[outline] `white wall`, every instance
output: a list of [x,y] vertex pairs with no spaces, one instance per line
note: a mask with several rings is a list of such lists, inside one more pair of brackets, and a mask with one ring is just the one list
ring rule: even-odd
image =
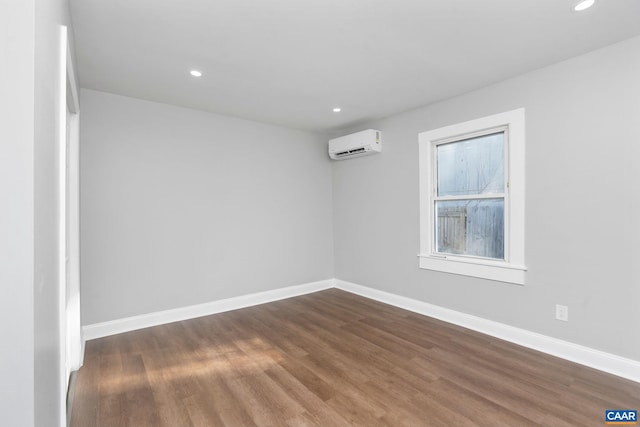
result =
[[[59,233],[59,205],[60,189],[58,183],[58,162],[59,144],[65,141],[59,141],[61,93],[61,56],[60,50],[61,25],[70,25],[67,0],[35,0],[35,103],[33,127],[34,131],[34,189],[34,298],[33,302],[34,318],[34,328],[35,426],[56,425],[65,418],[64,407],[65,400],[64,392],[66,388],[59,372],[62,349],[60,344],[59,309],[60,284],[58,275],[60,238]],[[71,38],[73,31],[69,29],[68,33]]]
[[[640,356],[638,329],[640,322],[639,226],[640,140],[640,38],[636,38],[458,97],[362,126],[358,129],[375,128],[383,131],[383,154],[333,163],[335,270],[337,278],[405,296],[638,360]],[[526,108],[526,262],[529,268],[525,287],[418,269],[419,246],[418,133],[428,130],[513,109]],[[555,303],[569,305],[570,321],[565,323],[554,319]]]
[[0,353],[0,413],[2,417],[2,424],[14,426],[32,426],[34,421],[33,292],[33,178],[34,38],[34,3],[21,0],[12,0],[0,3],[0,55],[4,64],[0,69],[0,143],[0,335],[4,348]]
[[82,312],[84,325],[196,304],[325,279],[333,277],[331,167],[326,152],[326,139],[313,134],[172,106],[88,90],[81,90],[81,240]]
[[57,252],[58,248],[57,207],[59,190],[57,186],[57,148],[60,65],[58,56],[60,25],[68,22],[68,8],[65,0],[11,1],[0,4],[0,41],[2,62],[0,83],[0,114],[3,118],[0,141],[0,266],[0,332],[5,348],[0,353],[0,411],[3,425],[20,426],[54,426],[64,417],[60,405],[64,400],[59,372],[60,348],[58,325],[58,284]]

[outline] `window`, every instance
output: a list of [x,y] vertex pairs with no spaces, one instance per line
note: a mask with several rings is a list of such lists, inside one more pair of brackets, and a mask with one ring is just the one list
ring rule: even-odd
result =
[[519,109],[419,134],[420,185],[420,268],[520,284],[524,284],[524,159],[524,109]]

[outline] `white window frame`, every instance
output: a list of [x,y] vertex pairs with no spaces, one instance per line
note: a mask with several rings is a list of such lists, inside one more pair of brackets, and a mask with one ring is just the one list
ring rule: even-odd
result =
[[[428,131],[419,134],[420,216],[420,243],[419,268],[524,285],[526,268],[525,263],[525,109],[521,108],[510,111]],[[505,131],[505,153],[504,234],[504,261],[471,256],[437,253],[435,249],[435,203],[437,178],[436,174],[436,147],[441,144],[454,142],[489,133]]]

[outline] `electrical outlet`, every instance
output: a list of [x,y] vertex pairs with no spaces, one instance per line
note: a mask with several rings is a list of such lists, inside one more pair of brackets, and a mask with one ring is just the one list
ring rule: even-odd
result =
[[568,306],[557,304],[556,305],[556,319],[559,320],[564,321],[568,321],[568,316],[569,318],[568,311]]

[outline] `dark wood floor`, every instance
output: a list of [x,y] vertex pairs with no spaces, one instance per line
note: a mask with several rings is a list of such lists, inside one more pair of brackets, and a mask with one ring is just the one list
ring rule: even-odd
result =
[[429,318],[334,289],[273,303],[89,341],[83,368],[79,371],[71,422],[72,427],[111,426],[168,426],[471,426],[603,426],[605,409],[640,409],[640,384],[620,378]]

